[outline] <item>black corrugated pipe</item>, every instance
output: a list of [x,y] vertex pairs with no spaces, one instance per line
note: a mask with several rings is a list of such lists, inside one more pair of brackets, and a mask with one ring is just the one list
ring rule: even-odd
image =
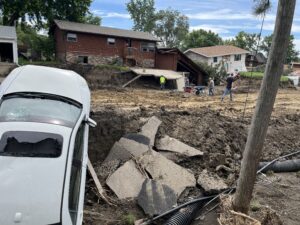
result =
[[192,204],[187,206],[187,207],[181,209],[168,220],[164,225],[188,225],[192,222],[200,208],[202,208],[205,204],[205,202],[199,202]]
[[[295,172],[300,171],[300,159],[296,159],[294,160],[278,161],[271,164],[267,167],[260,171],[263,172],[271,171],[276,172]],[[262,162],[259,164],[259,168],[262,168],[266,166],[269,162]]]

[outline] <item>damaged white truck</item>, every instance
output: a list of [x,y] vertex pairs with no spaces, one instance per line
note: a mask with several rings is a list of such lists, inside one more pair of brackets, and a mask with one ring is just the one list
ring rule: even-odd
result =
[[96,126],[95,122],[89,118],[90,110],[90,92],[86,81],[79,75],[73,71],[37,66],[23,66],[13,70],[0,86],[0,221],[0,225],[82,225],[86,170],[87,166],[88,130],[89,126]]

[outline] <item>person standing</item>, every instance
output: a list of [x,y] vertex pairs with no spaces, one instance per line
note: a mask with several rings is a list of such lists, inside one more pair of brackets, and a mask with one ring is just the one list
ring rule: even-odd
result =
[[208,88],[209,90],[209,94],[208,92],[209,96],[214,96],[214,88],[215,84],[214,86],[214,80],[211,78],[209,78]]
[[231,74],[231,75],[227,77],[226,82],[226,84],[227,82],[226,87],[224,91],[224,94],[222,95],[221,102],[223,102],[225,96],[229,94],[230,96],[230,101],[233,101],[232,94],[232,86],[233,82],[234,82],[239,79],[239,74],[235,75]]
[[160,77],[160,86],[161,90],[165,89],[166,78],[162,75]]

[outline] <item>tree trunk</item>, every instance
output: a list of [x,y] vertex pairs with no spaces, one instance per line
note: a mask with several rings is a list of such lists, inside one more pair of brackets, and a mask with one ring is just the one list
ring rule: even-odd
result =
[[256,178],[256,174],[263,146],[275,100],[283,69],[283,64],[287,50],[295,8],[296,0],[279,0],[276,21],[274,33],[271,48],[262,83],[254,114],[248,136],[243,156],[236,194],[234,195],[233,206],[234,210],[248,214],[249,207]]

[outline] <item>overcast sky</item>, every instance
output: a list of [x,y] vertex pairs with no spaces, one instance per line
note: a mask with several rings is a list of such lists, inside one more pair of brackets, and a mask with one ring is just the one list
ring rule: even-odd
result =
[[[252,33],[258,33],[261,25],[261,19],[252,15],[253,5],[253,0],[156,0],[156,10],[171,8],[179,11],[189,17],[190,27],[191,30],[200,28],[218,33],[223,38],[232,38],[240,31],[244,31]],[[124,4],[130,0],[94,0],[91,6],[90,11],[102,17],[102,25],[107,26],[126,29],[132,29],[132,22]],[[265,22],[263,35],[267,35],[273,32],[278,1],[272,0],[272,9],[268,14]],[[300,50],[300,3],[297,3],[292,31],[295,36],[295,43],[299,52]]]

